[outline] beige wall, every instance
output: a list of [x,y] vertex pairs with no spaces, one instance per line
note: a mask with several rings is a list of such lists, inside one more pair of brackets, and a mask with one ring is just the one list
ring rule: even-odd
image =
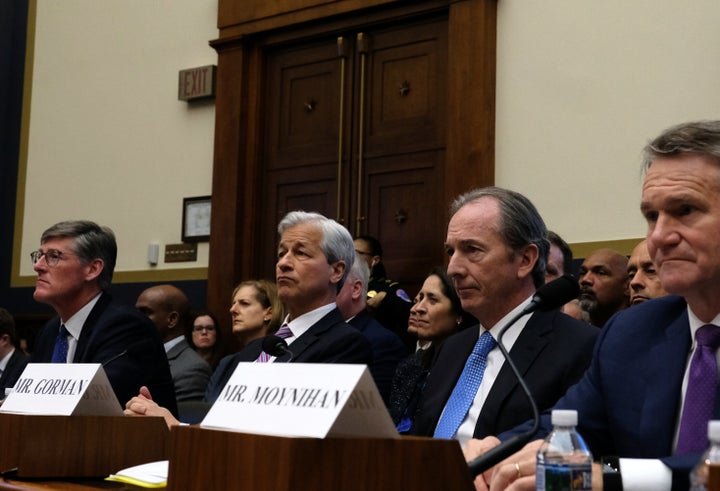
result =
[[[165,244],[181,242],[182,198],[211,194],[214,117],[214,103],[189,104],[178,100],[178,70],[217,63],[216,53],[207,43],[216,37],[217,0],[38,0],[32,65],[32,98],[24,113],[29,117],[25,187],[19,193],[24,199],[20,248],[20,275],[32,275],[27,253],[37,248],[41,231],[57,221],[73,218],[87,218],[112,227],[116,234],[119,248],[117,272],[151,270],[146,258],[148,243],[159,243],[162,252]],[[159,264],[154,270],[207,267],[208,243],[199,245],[198,262]],[[188,271],[178,276],[192,278],[198,271]]]
[[[177,100],[177,72],[181,69],[215,63],[216,57],[207,41],[216,37],[217,0],[38,0],[32,71],[32,101],[25,114],[29,116],[25,186],[21,187],[20,237],[16,237],[16,273],[26,277],[33,275],[25,256],[36,247],[39,235],[48,225],[67,218],[89,218],[113,227],[119,240],[118,280],[155,269],[167,271],[188,268],[186,278],[207,267],[207,243],[200,246],[198,262],[149,267],[146,261],[147,244],[180,242],[182,197],[211,194],[213,104],[190,105]],[[535,202],[550,227],[574,243],[637,238],[645,232],[638,208],[640,188],[639,160],[642,145],[666,126],[689,119],[717,118],[720,102],[720,40],[716,26],[720,24],[720,3],[715,0],[680,2],[673,0],[498,0],[497,184],[524,192]]]
[[496,183],[523,192],[535,202],[549,226],[573,243],[635,238],[644,235],[645,226],[639,211],[641,178],[639,170],[642,146],[664,128],[687,120],[720,118],[720,3],[716,0],[696,0],[692,2],[666,0],[498,0],[498,31]]

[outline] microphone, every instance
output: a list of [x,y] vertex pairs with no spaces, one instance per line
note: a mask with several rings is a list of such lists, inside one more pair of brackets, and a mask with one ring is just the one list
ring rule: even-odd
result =
[[101,365],[104,369],[105,367],[128,353],[127,349],[112,357],[101,364]]
[[540,422],[540,418],[537,406],[533,397],[523,378],[502,343],[502,338],[506,331],[522,317],[537,310],[548,311],[558,308],[576,297],[579,293],[578,281],[569,275],[564,275],[540,287],[533,296],[531,303],[505,325],[498,334],[497,345],[514,374],[530,404],[533,415],[533,425],[531,429],[520,434],[516,435],[486,452],[468,463],[469,469],[473,477],[477,476],[522,448],[537,433]]
[[293,354],[291,350],[289,350],[288,345],[285,339],[279,337],[271,334],[264,337],[262,341],[262,350],[266,353],[272,356],[278,357],[287,353],[289,354],[289,359],[286,361],[289,362],[293,359]]

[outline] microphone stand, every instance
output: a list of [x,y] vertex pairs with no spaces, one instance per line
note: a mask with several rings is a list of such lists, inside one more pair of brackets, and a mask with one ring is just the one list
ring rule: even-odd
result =
[[473,478],[480,474],[521,449],[538,431],[540,422],[539,411],[532,395],[522,376],[502,343],[502,338],[506,331],[523,316],[536,310],[539,305],[534,302],[524,309],[507,323],[498,334],[497,345],[504,357],[506,362],[511,368],[530,404],[533,415],[533,425],[531,429],[518,435],[516,435],[486,452],[468,463],[469,469]]

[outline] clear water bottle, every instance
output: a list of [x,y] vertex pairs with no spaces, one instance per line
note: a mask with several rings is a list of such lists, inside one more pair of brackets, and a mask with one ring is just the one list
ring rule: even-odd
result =
[[537,453],[536,491],[592,491],[592,456],[585,443],[576,430],[578,416],[576,410],[552,410],[552,417],[553,430],[548,436]]
[[708,431],[709,447],[704,453],[696,467],[692,471],[690,477],[690,491],[720,491],[720,421],[714,420],[708,422]]

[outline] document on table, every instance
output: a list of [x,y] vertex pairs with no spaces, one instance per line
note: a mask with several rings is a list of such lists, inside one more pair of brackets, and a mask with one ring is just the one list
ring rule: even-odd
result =
[[163,461],[152,462],[135,466],[120,470],[115,474],[110,475],[106,480],[111,481],[123,482],[146,488],[162,488],[167,486],[169,462],[167,459]]

